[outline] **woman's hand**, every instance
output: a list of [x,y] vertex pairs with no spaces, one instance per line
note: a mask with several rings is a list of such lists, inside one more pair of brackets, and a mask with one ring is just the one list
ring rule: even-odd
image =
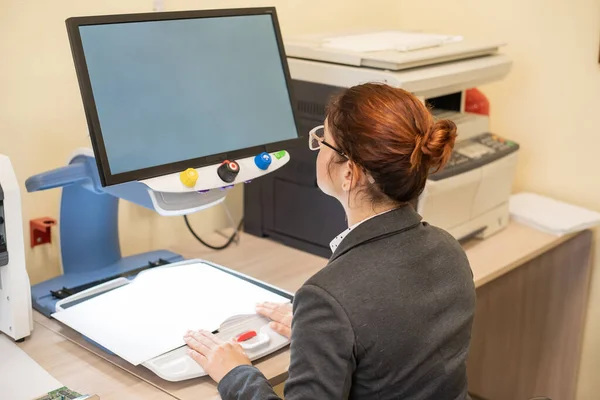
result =
[[292,311],[292,305],[289,303],[285,303],[279,304],[275,303],[265,302],[266,303],[261,303],[256,306],[256,311],[258,314],[271,319],[270,327],[275,331],[284,336],[290,339],[291,335]]
[[234,341],[225,342],[209,332],[200,330],[202,331],[188,331],[184,337],[184,340],[190,349],[188,353],[192,359],[199,363],[206,373],[212,377],[217,383],[232,370],[236,367],[242,365],[252,365],[251,362],[240,345]]

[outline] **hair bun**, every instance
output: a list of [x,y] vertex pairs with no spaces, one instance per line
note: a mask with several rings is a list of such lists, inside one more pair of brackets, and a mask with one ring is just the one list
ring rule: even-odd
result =
[[437,121],[432,125],[430,129],[425,135],[416,137],[415,147],[411,159],[411,163],[413,168],[417,167],[423,160],[424,155],[427,160],[428,168],[434,168],[438,170],[442,169],[451,156],[457,134],[457,128],[454,122],[446,119]]

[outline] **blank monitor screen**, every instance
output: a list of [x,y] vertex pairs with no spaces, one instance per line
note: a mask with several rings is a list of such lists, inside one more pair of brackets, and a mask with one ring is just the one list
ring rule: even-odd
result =
[[119,22],[120,15],[111,23],[75,18],[71,20],[71,39],[75,38],[74,56],[80,65],[78,72],[96,156],[100,156],[100,173],[104,185],[176,172],[188,167],[198,167],[215,163],[229,156],[250,156],[262,151],[267,144],[281,144],[298,137],[297,129],[289,91],[289,76],[273,9],[245,14],[243,10],[224,12],[230,15],[219,15],[219,11],[192,14],[168,13],[157,20],[137,21],[139,15],[130,21]]

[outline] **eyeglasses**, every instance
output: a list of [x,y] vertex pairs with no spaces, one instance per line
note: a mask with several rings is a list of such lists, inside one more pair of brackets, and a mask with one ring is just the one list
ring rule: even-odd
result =
[[321,145],[325,145],[336,152],[343,157],[348,159],[348,156],[343,152],[334,146],[328,143],[324,139],[324,125],[319,125],[311,130],[308,137],[309,141],[309,148],[314,151],[319,150]]
[[[309,148],[314,151],[319,150],[321,145],[324,145],[330,148],[346,159],[350,160],[348,156],[343,152],[325,141],[324,138],[324,125],[320,125],[312,129],[309,133]],[[367,171],[363,169],[363,170],[366,175],[368,180],[371,184],[375,183],[374,178]]]

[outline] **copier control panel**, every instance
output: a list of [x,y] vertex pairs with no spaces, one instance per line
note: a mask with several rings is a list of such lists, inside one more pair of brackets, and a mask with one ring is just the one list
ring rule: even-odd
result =
[[512,141],[490,133],[484,133],[477,136],[456,143],[450,159],[443,170],[430,175],[428,179],[435,181],[447,178],[475,169],[504,157],[518,150],[520,145]]

